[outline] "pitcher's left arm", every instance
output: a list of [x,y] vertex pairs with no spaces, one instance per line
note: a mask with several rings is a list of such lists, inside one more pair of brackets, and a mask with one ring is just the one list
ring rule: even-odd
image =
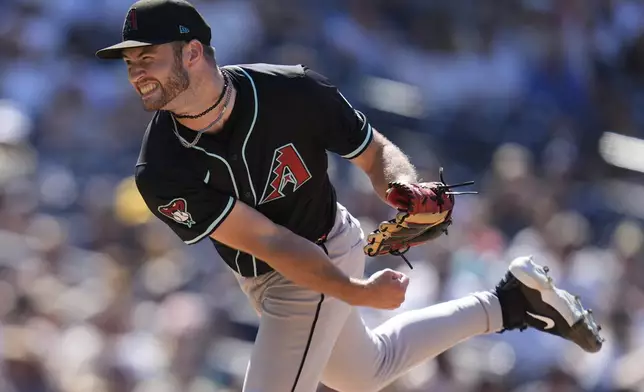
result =
[[361,169],[368,175],[375,191],[380,198],[390,205],[387,195],[390,188],[389,184],[394,183],[415,183],[419,181],[416,170],[405,153],[397,146],[376,130],[372,128],[373,136],[372,141],[363,153],[350,161]]

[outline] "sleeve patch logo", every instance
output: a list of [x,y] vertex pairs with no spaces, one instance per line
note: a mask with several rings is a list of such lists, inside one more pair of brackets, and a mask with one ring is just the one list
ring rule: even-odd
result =
[[187,210],[187,203],[185,199],[181,198],[176,198],[169,203],[165,205],[158,207],[158,211],[165,216],[173,220],[178,223],[185,225],[190,228],[196,223],[192,218],[191,214]]

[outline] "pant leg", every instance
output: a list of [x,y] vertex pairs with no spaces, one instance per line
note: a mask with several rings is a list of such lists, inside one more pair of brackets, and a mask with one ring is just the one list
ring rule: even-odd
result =
[[301,289],[295,286],[290,287],[286,284],[272,286],[262,306],[260,326],[249,364],[244,384],[243,392],[314,392],[318,386],[322,371],[332,351],[334,342],[342,329],[351,308],[340,301],[311,291]]
[[[322,373],[330,356],[336,341],[351,311],[351,307],[342,301],[302,288],[290,282],[277,273],[275,272],[257,278],[241,279],[242,288],[247,294],[260,314],[260,326],[246,374],[243,392],[314,392],[318,387]],[[363,236],[358,223],[348,214],[344,208],[340,208],[332,231],[326,244],[327,251],[334,264],[350,276],[361,277],[364,270],[364,258],[362,250]]]
[[337,341],[323,374],[322,382],[327,386],[341,392],[375,392],[382,389],[397,378],[423,361],[434,357],[463,341],[474,336],[500,330],[502,326],[502,317],[498,299],[490,293],[477,293],[470,296],[421,309],[409,311],[398,315],[372,330],[365,326],[357,309],[352,310]]

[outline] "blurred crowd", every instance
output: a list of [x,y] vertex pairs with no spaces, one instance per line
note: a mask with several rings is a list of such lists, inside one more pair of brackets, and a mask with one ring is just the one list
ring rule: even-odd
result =
[[[496,285],[513,256],[529,254],[550,267],[560,286],[582,296],[585,305],[593,308],[607,341],[601,353],[590,356],[561,339],[529,330],[477,337],[417,367],[388,388],[387,392],[631,391],[644,390],[644,274],[643,256],[644,182],[639,172],[610,165],[600,147],[607,133],[644,139],[644,1],[626,0],[194,0],[212,27],[219,64],[262,62],[307,65],[328,76],[370,118],[373,125],[403,148],[427,180],[435,180],[442,165],[448,181],[475,180],[479,195],[459,197],[450,235],[408,252],[415,269],[411,271],[396,257],[369,259],[368,272],[391,266],[410,273],[412,283],[403,310],[422,307]],[[188,248],[147,212],[131,180],[143,131],[150,118],[127,82],[124,64],[97,62],[94,50],[119,40],[123,17],[132,0],[5,0],[0,3],[0,353],[1,392],[193,392],[239,391],[258,321],[230,273],[206,241]],[[374,196],[366,177],[346,162],[330,154],[331,174],[341,200],[369,231],[392,212]],[[374,326],[397,313],[363,309],[365,319]]]

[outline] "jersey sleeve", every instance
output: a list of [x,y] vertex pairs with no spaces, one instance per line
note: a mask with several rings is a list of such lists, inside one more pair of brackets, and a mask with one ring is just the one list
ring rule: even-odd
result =
[[136,177],[136,185],[147,206],[154,215],[168,226],[187,244],[192,245],[211,235],[227,217],[235,206],[236,198],[219,192],[206,186],[203,182],[187,180],[185,175],[167,173],[161,174],[155,173],[144,165],[137,167]]
[[323,131],[322,137],[325,142],[327,150],[335,153],[347,159],[355,158],[365,151],[373,138],[373,131],[366,116],[360,111],[354,108],[336,87],[324,76],[308,68],[304,69],[305,76],[312,84],[312,95],[316,104],[323,112],[323,123],[327,125]]

